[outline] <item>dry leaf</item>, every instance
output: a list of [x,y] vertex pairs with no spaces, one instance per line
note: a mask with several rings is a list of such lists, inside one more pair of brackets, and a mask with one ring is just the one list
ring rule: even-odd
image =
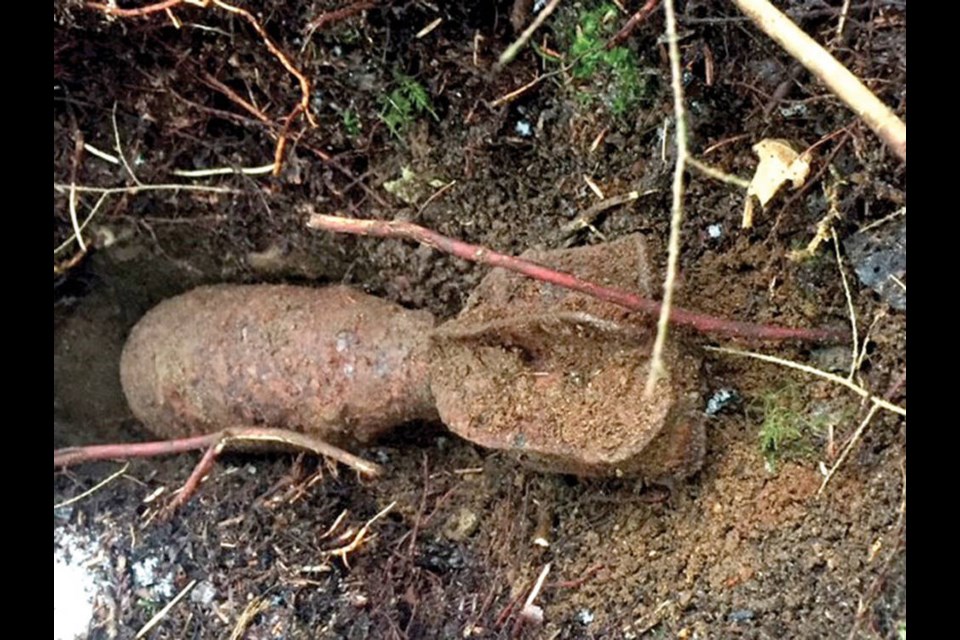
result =
[[775,139],[764,139],[753,146],[753,150],[757,154],[759,161],[756,171],[748,188],[742,224],[742,228],[751,228],[753,223],[753,197],[757,198],[763,208],[771,200],[784,183],[790,181],[794,189],[801,187],[810,173],[810,157],[808,153],[800,154],[793,149],[787,141]]

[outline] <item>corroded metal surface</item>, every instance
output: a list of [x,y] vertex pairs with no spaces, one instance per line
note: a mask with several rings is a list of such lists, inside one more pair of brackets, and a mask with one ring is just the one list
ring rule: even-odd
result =
[[121,362],[122,385],[134,414],[150,429],[165,438],[193,435],[236,426],[267,425],[309,432],[334,443],[367,442],[402,423],[419,419],[436,419],[427,378],[426,343],[434,322],[430,313],[410,310],[345,287],[310,288],[278,285],[221,285],[196,289],[157,305],[135,326],[124,349]]
[[[652,399],[646,400],[643,393],[649,369],[649,356],[655,332],[651,321],[614,305],[497,269],[484,279],[459,317],[436,330],[431,355],[431,381],[441,420],[458,435],[489,448],[515,451],[523,460],[541,469],[590,476],[631,475],[658,481],[688,476],[701,467],[705,450],[704,421],[699,405],[699,362],[675,342],[666,349],[667,375],[661,380]],[[632,236],[611,244],[549,252],[529,252],[523,257],[601,283],[650,293],[650,271],[641,237]]]

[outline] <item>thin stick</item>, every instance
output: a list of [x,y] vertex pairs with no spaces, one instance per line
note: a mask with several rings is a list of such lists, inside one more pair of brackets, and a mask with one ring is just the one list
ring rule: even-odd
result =
[[178,604],[194,587],[199,580],[193,579],[190,583],[144,625],[135,636],[135,640],[138,640],[143,637],[167,615],[172,608]]
[[366,10],[374,9],[377,5],[376,2],[361,1],[347,7],[333,11],[323,13],[308,24],[308,32],[312,32],[329,24],[346,18]]
[[87,251],[87,247],[82,235],[77,216],[77,194],[76,187],[77,177],[79,173],[84,149],[84,137],[82,132],[79,128],[73,109],[69,109],[69,114],[71,118],[76,137],[75,141],[70,173],[70,189],[68,197],[68,210],[74,234],[80,247],[80,253],[84,255]]
[[89,2],[85,5],[89,8],[101,10],[109,14],[120,17],[136,17],[145,16],[153,13],[166,11],[185,2],[185,0],[166,0],[158,3],[137,8],[122,8],[103,3]]
[[767,0],[734,0],[735,4],[762,30],[829,88],[871,128],[897,156],[906,162],[906,125],[895,113],[875,96],[860,80],[821,46]]
[[676,157],[672,189],[671,226],[668,247],[668,258],[667,271],[663,287],[664,293],[645,391],[645,397],[650,398],[654,394],[657,382],[664,372],[663,354],[669,328],[670,316],[680,252],[680,233],[683,216],[683,182],[688,152],[687,147],[687,132],[680,64],[680,55],[677,41],[676,18],[673,0],[664,0],[666,31],[671,70],[672,88],[674,103]]
[[209,473],[215,463],[216,459],[223,450],[224,440],[222,439],[216,443],[208,447],[201,459],[195,467],[177,495],[167,507],[168,513],[186,504],[197,490],[204,479]]
[[346,556],[356,550],[366,537],[368,531],[373,524],[392,510],[396,505],[398,501],[393,501],[364,524],[357,532],[349,543],[342,547],[325,552],[325,556],[339,556],[346,566],[349,566]]
[[824,478],[816,494],[819,498],[827,484],[848,456],[852,450],[854,445],[858,442],[864,431],[869,424],[880,407],[878,403],[874,401],[867,415],[861,423],[842,452]]
[[[311,229],[376,237],[405,239],[420,243],[463,259],[520,273],[528,277],[582,293],[639,312],[654,315],[660,313],[660,303],[622,289],[602,286],[524,259],[505,255],[480,246],[453,239],[421,226],[405,221],[360,220],[322,214],[312,214],[305,226]],[[691,327],[701,332],[722,334],[742,338],[777,340],[793,339],[834,342],[848,339],[848,332],[831,329],[810,329],[790,328],[728,320],[675,307],[671,311],[670,320],[677,324]]]
[[558,5],[560,0],[551,0],[540,12],[533,21],[514,43],[511,44],[501,55],[498,62],[500,67],[504,66],[512,61],[534,33],[552,13]]
[[735,175],[726,173],[703,162],[692,156],[687,156],[687,163],[708,177],[745,190],[750,187],[750,181],[746,180]]
[[[75,241],[80,239],[80,234],[95,215],[106,198],[108,194],[102,194],[97,202],[84,220],[69,238],[54,249],[54,257],[60,253]],[[77,189],[76,185],[71,184],[71,198],[75,194]],[[86,248],[81,243],[81,252],[85,252]]]
[[68,197],[68,206],[73,232],[73,238],[75,238],[79,245],[81,253],[87,252],[87,247],[82,235],[82,229],[78,221],[76,204],[77,202],[77,191],[75,182],[71,182]]
[[512,101],[542,81],[547,75],[537,75],[533,80],[522,86],[504,95],[490,103],[492,109]]
[[239,168],[227,167],[223,167],[207,169],[189,170],[174,170],[172,174],[181,177],[197,178],[221,175],[228,175],[237,174],[250,176],[255,175],[262,175],[271,173],[274,169],[275,163],[270,164],[257,167],[243,167]]
[[607,50],[613,49],[627,39],[636,28],[641,23],[652,14],[659,4],[659,0],[648,0],[636,13],[635,12],[618,32],[610,39],[606,45]]
[[120,159],[101,150],[91,144],[84,142],[83,145],[83,149],[89,153],[105,161],[115,164],[120,164]]
[[799,363],[767,355],[720,347],[704,346],[705,350],[746,357],[798,370],[830,381],[845,387],[882,408],[886,409],[900,416],[906,417],[906,410],[872,394],[867,390],[848,379]]
[[835,250],[835,255],[839,272],[847,303],[851,326],[852,340],[852,352],[851,367],[848,378],[852,381],[858,368],[859,363],[859,343],[856,316],[849,286],[844,269],[839,247],[839,240],[835,229],[831,225],[830,230],[832,237]]
[[73,504],[91,495],[117,478],[123,475],[129,467],[129,463],[125,463],[123,467],[94,486],[78,495],[54,505],[54,510]]
[[179,190],[218,193],[228,193],[235,194],[241,192],[235,188],[184,184],[144,184],[125,187],[97,187],[77,185],[73,187],[69,185],[60,183],[53,183],[54,189],[60,192],[68,192],[72,187],[79,193],[120,194],[136,194],[142,191],[175,191]]
[[842,37],[848,15],[850,8],[851,0],[844,0],[838,21],[836,35],[838,39]]
[[115,141],[115,149],[124,168],[136,185],[142,184],[130,165],[127,160],[123,152],[120,134],[117,121],[117,103],[114,101],[111,118]]
[[230,635],[230,640],[240,640],[243,636],[247,629],[257,616],[268,608],[268,601],[264,598],[259,597],[253,599],[243,610],[237,620]]
[[516,620],[512,629],[512,637],[517,637],[524,622],[536,620],[542,622],[542,611],[538,608],[534,607],[533,603],[539,594],[550,571],[551,567],[551,563],[547,563],[543,568],[532,588]]
[[202,72],[202,80],[215,89],[219,91],[246,111],[265,124],[272,125],[273,121],[269,118],[258,108],[246,100],[230,87],[222,82],[212,75],[206,72]]
[[655,189],[644,191],[642,194],[637,191],[631,191],[624,194],[609,197],[591,206],[576,218],[562,226],[560,230],[564,237],[570,237],[585,228],[591,227],[601,213],[609,209],[623,205],[634,201],[644,196],[659,192]]
[[54,468],[61,467],[89,461],[138,457],[152,457],[208,448],[222,442],[226,445],[236,442],[243,443],[260,443],[275,447],[283,446],[310,451],[316,454],[336,460],[368,476],[374,477],[382,474],[382,468],[378,465],[358,457],[312,436],[282,429],[245,427],[227,429],[215,433],[178,439],[140,443],[111,444],[69,448],[54,451]]

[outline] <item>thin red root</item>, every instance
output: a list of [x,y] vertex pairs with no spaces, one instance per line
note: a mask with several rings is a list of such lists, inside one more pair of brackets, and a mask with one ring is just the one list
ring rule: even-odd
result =
[[382,467],[309,435],[282,429],[249,427],[226,429],[215,433],[179,439],[141,443],[124,443],[67,448],[54,451],[54,469],[89,461],[142,457],[150,457],[180,453],[188,451],[216,449],[215,454],[221,449],[234,445],[244,448],[305,450],[315,454],[336,460],[368,477],[377,477],[383,473]]
[[[531,278],[583,293],[628,309],[654,316],[659,315],[661,303],[618,288],[606,287],[579,278],[572,274],[552,269],[524,259],[501,254],[481,246],[465,243],[412,223],[401,221],[360,220],[313,213],[307,223],[307,228],[367,236],[405,239],[424,244],[466,260],[518,272]],[[845,329],[808,329],[784,327],[729,320],[673,307],[669,316],[672,323],[693,328],[703,333],[718,334],[747,339],[783,340],[792,339],[829,342],[842,342],[850,338]]]

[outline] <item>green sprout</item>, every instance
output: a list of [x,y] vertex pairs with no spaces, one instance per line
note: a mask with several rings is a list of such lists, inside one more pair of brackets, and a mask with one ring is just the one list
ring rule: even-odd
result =
[[616,28],[618,11],[614,5],[606,3],[595,9],[583,11],[579,16],[570,50],[570,56],[574,61],[572,72],[574,79],[583,82],[590,82],[594,90],[579,88],[577,96],[580,104],[590,104],[599,97],[614,116],[625,116],[650,97],[653,89],[649,81],[649,76],[640,73],[638,54],[626,47],[620,46],[607,50],[606,45]]
[[363,128],[358,113],[351,109],[347,109],[342,112],[343,124],[349,136],[354,137],[358,136]]
[[440,120],[433,109],[430,97],[425,88],[413,78],[395,71],[394,76],[396,87],[381,100],[382,106],[378,117],[387,127],[395,137],[400,138],[405,129],[419,116],[428,113],[436,120]]
[[815,452],[814,441],[825,429],[830,416],[822,415],[809,415],[802,399],[794,386],[787,386],[777,391],[766,394],[761,400],[760,407],[763,417],[759,435],[760,448],[769,468],[775,469],[778,462],[784,460],[795,460],[809,457]]

